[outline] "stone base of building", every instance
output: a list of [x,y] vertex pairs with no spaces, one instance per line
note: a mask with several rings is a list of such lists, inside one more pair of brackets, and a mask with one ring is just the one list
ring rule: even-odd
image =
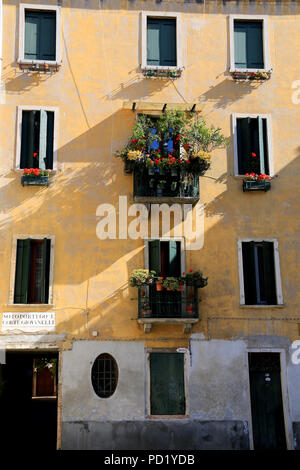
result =
[[68,450],[245,450],[249,449],[248,423],[241,421],[209,421],[187,420],[150,420],[148,421],[123,421],[97,422],[93,421],[71,422],[64,422],[62,429],[62,450]]

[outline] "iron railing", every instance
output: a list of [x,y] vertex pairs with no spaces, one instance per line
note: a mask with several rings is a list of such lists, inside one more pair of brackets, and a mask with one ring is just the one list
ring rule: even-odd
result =
[[157,291],[155,285],[143,285],[138,287],[138,318],[181,318],[186,319],[199,317],[198,306],[198,287],[185,285],[182,292],[176,291],[169,291],[165,289],[161,291]]
[[193,174],[179,168],[161,170],[142,167],[134,169],[134,196],[137,198],[177,198],[189,200],[195,202],[199,200],[199,176]]

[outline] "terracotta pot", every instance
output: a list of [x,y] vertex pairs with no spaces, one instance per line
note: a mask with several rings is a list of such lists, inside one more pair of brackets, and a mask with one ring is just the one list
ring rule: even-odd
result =
[[157,291],[161,291],[163,290],[163,286],[162,282],[158,281],[156,281],[156,289]]

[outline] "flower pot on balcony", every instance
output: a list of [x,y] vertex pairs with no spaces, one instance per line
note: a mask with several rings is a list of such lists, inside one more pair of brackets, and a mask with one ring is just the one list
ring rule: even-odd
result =
[[171,176],[174,177],[178,176],[178,172],[177,168],[171,168]]
[[171,184],[171,191],[175,191],[177,187],[177,182],[175,181],[174,180]]
[[155,170],[154,167],[150,167],[152,166],[148,167],[148,175],[151,176],[155,174]]
[[163,284],[162,280],[157,280],[156,283],[156,290],[158,291],[162,291],[163,289]]
[[149,181],[149,187],[153,189],[155,186],[155,181],[152,177]]
[[175,289],[179,292],[182,292],[184,288],[184,282],[180,283],[180,284],[178,289]]
[[190,316],[192,316],[193,312],[193,306],[191,305],[187,305],[187,314]]

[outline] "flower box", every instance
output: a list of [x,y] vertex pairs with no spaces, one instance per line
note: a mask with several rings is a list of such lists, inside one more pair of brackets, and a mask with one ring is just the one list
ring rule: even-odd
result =
[[152,67],[154,68],[146,68],[142,69],[142,72],[145,78],[159,78],[172,79],[180,77],[182,73],[182,68],[171,69],[167,68],[158,68]]
[[49,177],[47,176],[37,175],[39,176],[31,175],[23,175],[21,178],[21,182],[22,186],[48,186],[49,184]]
[[257,72],[247,71],[234,71],[230,72],[233,79],[236,80],[247,80],[262,81],[270,79],[271,75],[271,70],[267,71],[261,71]]
[[243,180],[243,190],[244,192],[253,191],[266,191],[270,190],[271,186],[271,182],[267,180],[260,180],[262,181],[254,180]]

